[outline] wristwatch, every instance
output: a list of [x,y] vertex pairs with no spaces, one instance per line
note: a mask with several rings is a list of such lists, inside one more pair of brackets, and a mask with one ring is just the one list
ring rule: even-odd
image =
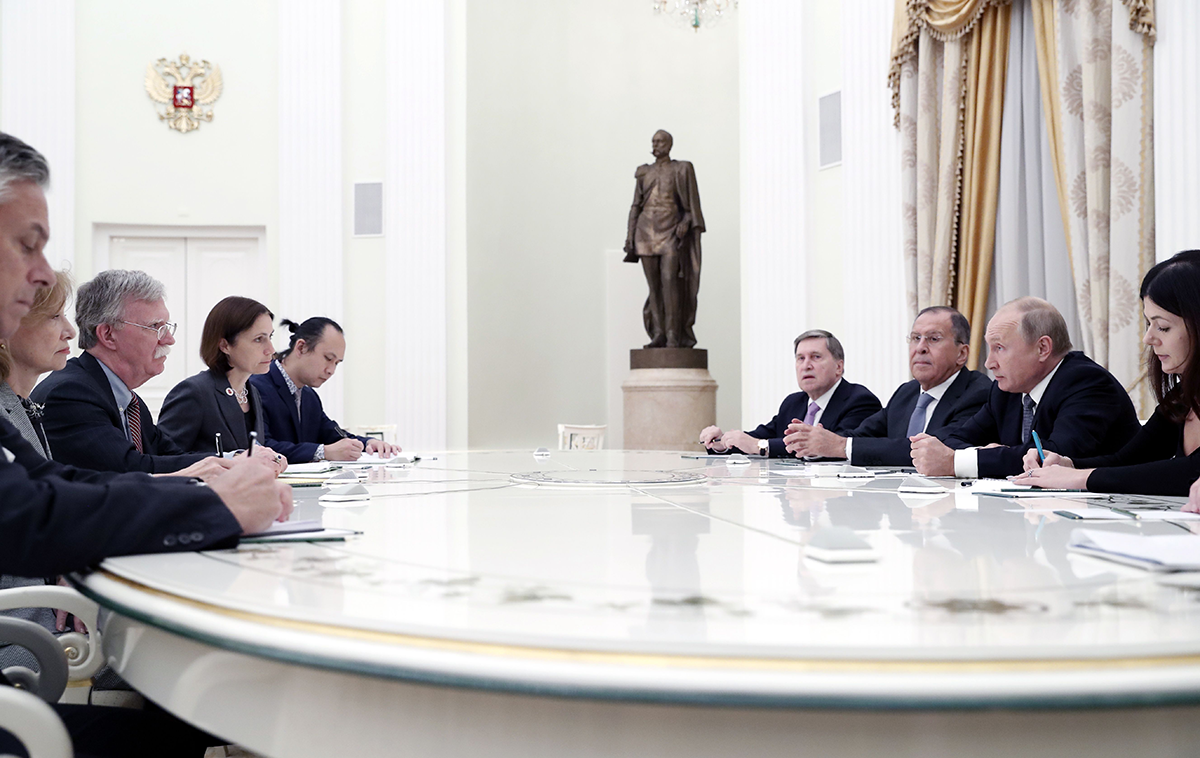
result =
[[769,453],[769,440],[765,439],[760,439],[758,442],[759,455],[763,456],[767,456]]

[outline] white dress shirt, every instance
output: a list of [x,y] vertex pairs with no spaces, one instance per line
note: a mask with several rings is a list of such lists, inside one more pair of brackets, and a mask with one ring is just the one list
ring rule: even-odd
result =
[[[967,478],[974,479],[978,478],[978,448],[969,448],[961,450],[956,450],[954,456],[954,475],[959,478]],[[1035,416],[1045,391],[1061,363],[1061,358],[1053,369],[1027,394],[1035,403]]]

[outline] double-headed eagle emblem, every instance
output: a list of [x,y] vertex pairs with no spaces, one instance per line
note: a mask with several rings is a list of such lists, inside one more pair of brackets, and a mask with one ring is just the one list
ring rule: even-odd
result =
[[[159,110],[159,118],[167,123],[169,127],[184,133],[199,128],[201,121],[213,121],[212,108],[205,109],[201,107],[210,105],[219,98],[223,87],[220,67],[205,60],[193,62],[187,54],[182,54],[177,61],[168,61],[165,57],[147,66],[145,78],[145,89],[152,100],[166,106],[165,111]],[[174,86],[168,82],[167,77],[173,78]]]

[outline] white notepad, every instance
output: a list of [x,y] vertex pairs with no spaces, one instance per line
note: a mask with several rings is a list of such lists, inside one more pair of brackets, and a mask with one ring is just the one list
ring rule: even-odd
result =
[[1188,534],[1147,536],[1089,529],[1077,529],[1072,532],[1068,545],[1070,551],[1105,559],[1153,571],[1166,572],[1200,570],[1200,536]]

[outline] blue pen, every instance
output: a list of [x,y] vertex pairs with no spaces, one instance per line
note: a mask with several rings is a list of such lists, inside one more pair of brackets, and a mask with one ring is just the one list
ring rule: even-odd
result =
[[1039,459],[1039,463],[1044,464],[1045,460],[1044,451],[1039,436],[1035,430],[1031,430],[1032,439],[1036,447]]

